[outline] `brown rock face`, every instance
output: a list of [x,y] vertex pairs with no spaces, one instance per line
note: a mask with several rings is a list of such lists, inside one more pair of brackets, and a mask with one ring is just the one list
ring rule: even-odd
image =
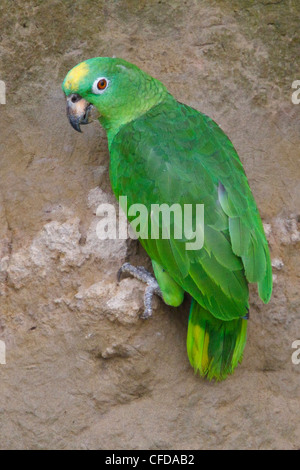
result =
[[[2,0],[0,7],[0,79],[6,83],[6,104],[0,104],[0,339],[6,343],[6,365],[0,363],[0,447],[26,449],[52,448],[59,449],[117,448],[178,449],[288,449],[299,448],[300,423],[299,388],[300,366],[292,362],[292,343],[300,337],[299,302],[299,176],[300,106],[292,103],[292,82],[300,79],[296,66],[299,43],[299,0],[281,1],[179,1],[175,0],[94,2],[72,1]],[[162,81],[176,98],[208,114],[222,126],[238,150],[263,218],[270,243],[274,269],[274,294],[269,305],[263,306],[253,288],[247,344],[243,364],[223,383],[209,383],[195,376],[188,362],[185,346],[189,301],[178,309],[166,307],[157,299],[153,319],[140,321],[144,286],[136,280],[125,278],[117,285],[115,273],[124,261],[149,267],[149,260],[136,241],[117,240],[99,241],[96,235],[96,208],[100,202],[114,202],[108,179],[108,153],[105,133],[96,122],[86,127],[83,134],[77,134],[70,127],[65,115],[65,101],[60,87],[67,70],[89,57],[114,55],[131,61]]]

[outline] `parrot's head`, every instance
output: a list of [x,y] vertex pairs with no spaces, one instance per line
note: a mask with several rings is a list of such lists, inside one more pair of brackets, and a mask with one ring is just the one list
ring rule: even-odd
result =
[[100,121],[107,129],[119,126],[136,118],[161,101],[168,93],[164,85],[141,70],[136,66],[122,59],[102,57],[96,57],[80,63],[70,70],[63,81],[62,88],[67,98],[67,113],[70,123],[75,130],[81,132],[80,125],[89,123],[90,109],[94,106],[100,114]]

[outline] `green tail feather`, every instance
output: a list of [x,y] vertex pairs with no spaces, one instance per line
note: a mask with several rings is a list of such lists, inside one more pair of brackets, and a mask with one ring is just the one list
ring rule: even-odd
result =
[[187,351],[190,362],[195,371],[199,371],[200,375],[209,379],[224,380],[228,374],[232,374],[236,367],[242,360],[243,352],[246,342],[247,320],[241,318],[229,321],[223,321],[216,318],[210,313],[193,300],[191,306],[188,329],[187,340]]

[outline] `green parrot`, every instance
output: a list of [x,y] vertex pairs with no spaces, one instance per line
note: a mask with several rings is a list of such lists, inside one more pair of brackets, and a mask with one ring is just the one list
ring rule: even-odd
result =
[[[272,289],[272,274],[269,250],[260,216],[241,162],[230,140],[213,120],[204,114],[176,100],[161,82],[147,74],[136,66],[122,59],[99,57],[82,62],[69,71],[64,80],[62,87],[67,99],[67,115],[73,128],[81,133],[80,124],[88,124],[91,108],[95,107],[99,113],[99,121],[106,131],[110,156],[109,175],[115,197],[127,196],[128,207],[134,204],[143,204],[149,211],[149,229],[139,239],[152,261],[155,278],[142,267],[135,267],[127,263],[121,267],[120,272],[127,272],[146,282],[144,318],[152,314],[152,296],[157,293],[169,306],[178,306],[182,303],[185,291],[192,297],[187,336],[187,349],[189,361],[196,372],[209,379],[222,380],[232,373],[242,358],[245,345],[249,306],[248,283],[257,283],[259,295],[265,304],[270,300]],[[204,242],[202,248],[186,250],[186,237],[179,238],[170,232],[170,236],[154,238],[149,235],[152,221],[151,210],[153,204],[176,204],[183,208],[187,205],[204,204]],[[132,222],[132,217],[127,213],[128,221]],[[198,223],[193,215],[191,222]],[[176,223],[172,216],[171,225]]]

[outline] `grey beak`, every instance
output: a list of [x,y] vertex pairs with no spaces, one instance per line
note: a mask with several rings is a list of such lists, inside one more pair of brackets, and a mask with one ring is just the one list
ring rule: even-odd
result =
[[92,105],[81,97],[80,95],[76,94],[72,94],[67,97],[67,115],[70,123],[73,128],[78,132],[82,132],[80,126],[82,124],[89,124],[89,116]]

